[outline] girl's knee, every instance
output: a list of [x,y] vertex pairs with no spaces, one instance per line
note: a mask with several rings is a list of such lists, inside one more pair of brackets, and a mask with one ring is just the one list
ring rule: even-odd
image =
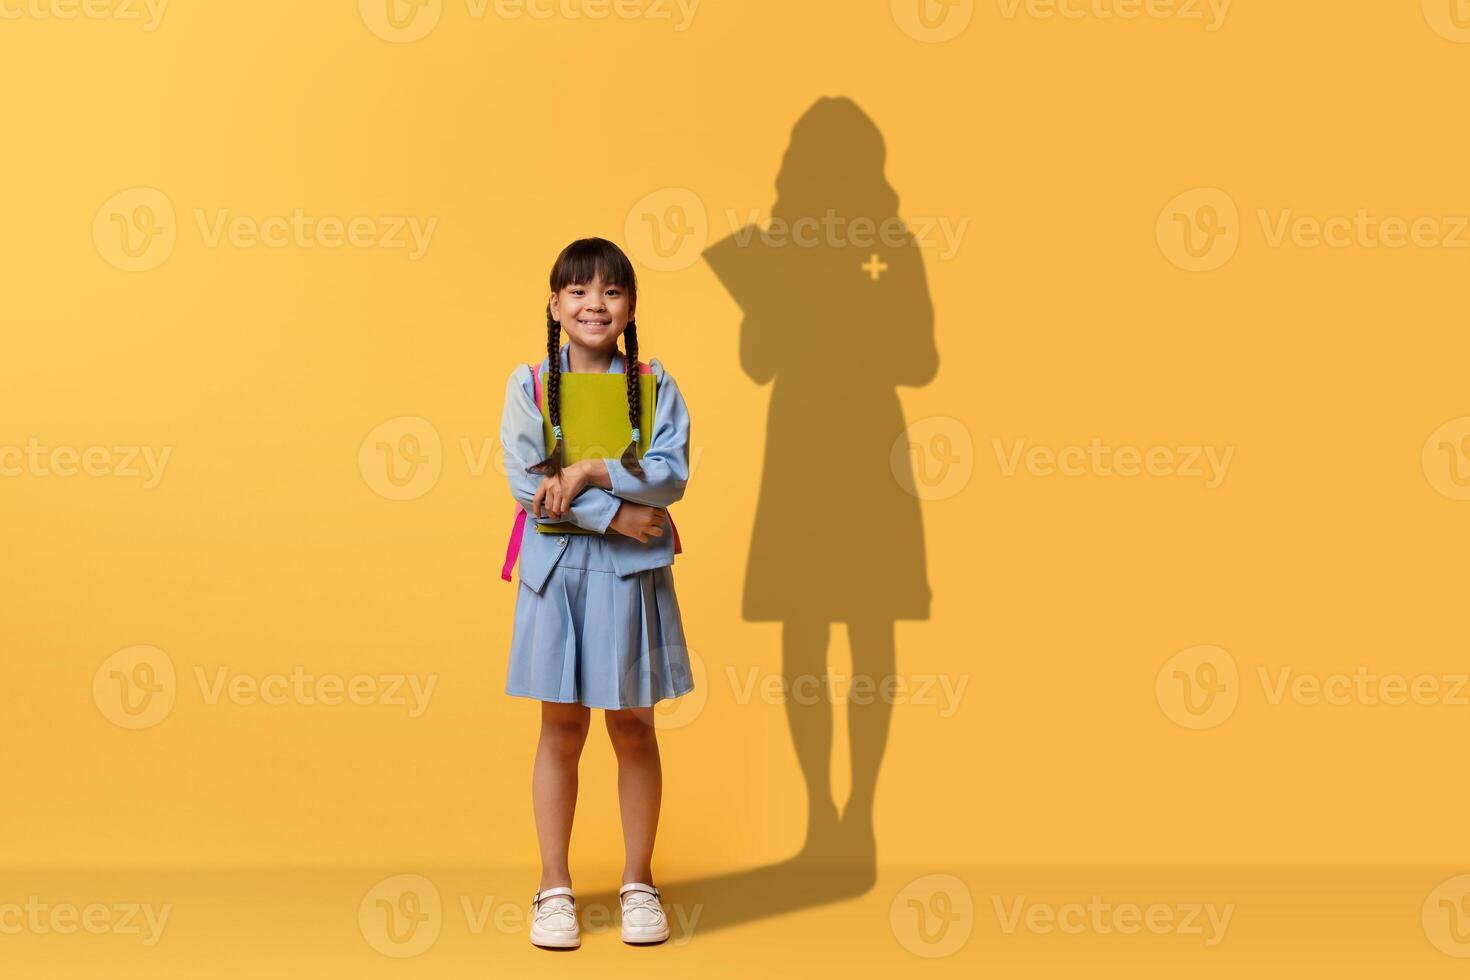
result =
[[566,750],[579,750],[586,739],[590,725],[590,712],[585,706],[578,704],[557,704],[543,701],[541,728],[541,738],[555,747]]
[[652,708],[631,708],[605,711],[608,733],[615,747],[622,748],[637,748],[656,743],[656,732]]

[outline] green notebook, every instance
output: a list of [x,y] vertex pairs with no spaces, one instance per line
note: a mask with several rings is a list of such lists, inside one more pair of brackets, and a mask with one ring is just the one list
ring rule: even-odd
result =
[[[628,416],[628,400],[625,374],[562,373],[560,377],[560,410],[565,464],[591,458],[619,459],[632,436]],[[640,440],[637,451],[639,458],[649,449],[653,427],[656,387],[654,374],[639,375],[640,423]],[[536,524],[536,532],[546,534],[597,534],[568,521]],[[544,440],[547,453],[555,443],[545,389],[547,374],[541,374],[542,392],[541,402]]]

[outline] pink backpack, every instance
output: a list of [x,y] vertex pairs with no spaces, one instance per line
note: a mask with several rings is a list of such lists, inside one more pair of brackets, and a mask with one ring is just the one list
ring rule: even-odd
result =
[[[527,519],[527,512],[517,504],[514,523],[508,543],[501,576],[503,580],[511,581],[513,568],[518,560],[524,529]],[[533,390],[537,407],[541,408],[541,388],[538,364],[530,365],[533,377]],[[669,524],[674,540],[674,554],[682,553],[682,548],[678,532],[669,514]],[[640,374],[646,375],[652,372],[651,365],[639,361]]]

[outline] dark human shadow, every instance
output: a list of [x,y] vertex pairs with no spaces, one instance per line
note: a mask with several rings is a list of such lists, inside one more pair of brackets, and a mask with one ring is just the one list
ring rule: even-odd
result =
[[[895,387],[927,385],[938,371],[932,307],[919,246],[899,216],[899,198],[885,178],[885,140],[871,119],[848,98],[821,98],[796,123],[776,181],[777,197],[766,232],[751,225],[710,246],[703,255],[744,312],[740,343],[742,368],[758,384],[772,383],[762,480],[744,586],[743,619],[781,622],[787,722],[808,794],[806,839],[799,853],[785,861],[736,873],[668,884],[669,902],[703,907],[697,928],[705,931],[866,893],[876,880],[877,849],[873,823],[874,799],[893,707],[880,682],[896,672],[894,621],[930,616],[924,533],[904,416]],[[832,688],[826,677],[831,623],[846,622],[854,666],[847,709],[852,771],[850,799],[839,817],[830,788],[833,729]],[[869,696],[858,698],[858,683],[871,683]]]

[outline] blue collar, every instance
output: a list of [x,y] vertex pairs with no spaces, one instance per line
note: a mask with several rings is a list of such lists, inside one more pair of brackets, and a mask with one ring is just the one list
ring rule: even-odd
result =
[[[622,374],[624,370],[624,356],[621,351],[615,350],[613,357],[605,374]],[[569,342],[561,346],[560,357],[560,365],[563,372],[570,373],[569,362],[569,350],[570,346]]]

